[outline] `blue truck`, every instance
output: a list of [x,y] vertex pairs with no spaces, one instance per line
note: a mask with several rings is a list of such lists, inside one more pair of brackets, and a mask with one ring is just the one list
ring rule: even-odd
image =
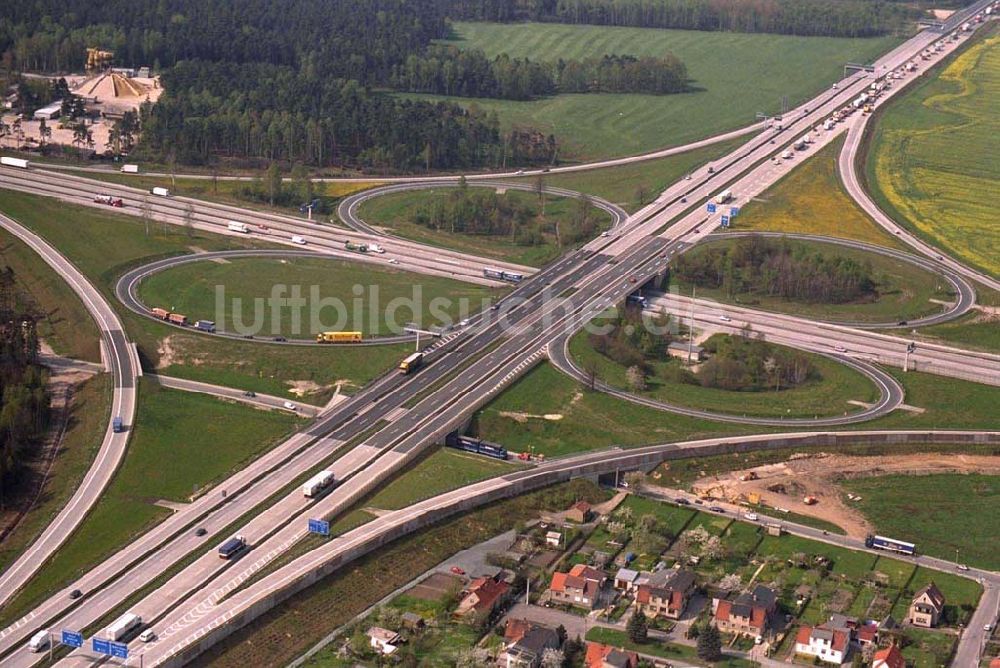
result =
[[865,538],[865,546],[872,549],[877,549],[890,551],[912,556],[916,551],[915,544],[881,536],[870,534]]
[[216,326],[214,321],[206,320],[198,320],[195,324],[196,328],[202,331],[213,333],[216,331]]

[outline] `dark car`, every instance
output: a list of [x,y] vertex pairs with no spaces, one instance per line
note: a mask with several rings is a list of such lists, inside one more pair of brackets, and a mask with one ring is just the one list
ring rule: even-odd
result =
[[199,537],[205,536],[207,534],[207,530],[203,527],[199,527],[195,532],[195,535]]
[[287,338],[282,336],[278,336],[273,338],[274,343],[275,342],[287,342]]
[[253,398],[257,396],[256,395],[254,391],[245,391],[242,395],[249,398]]
[[900,326],[904,326],[908,325],[908,321],[904,320],[902,320],[898,322],[899,327]]
[[247,334],[242,336],[245,339],[254,339],[254,336],[251,334]]
[[83,595],[82,594],[81,590],[77,589],[73,589],[69,594],[69,598],[74,600],[79,598]]
[[690,503],[687,499],[682,497],[674,498],[674,502],[679,505],[690,505]]
[[716,506],[711,506],[707,509],[712,512],[721,513],[725,513],[725,511],[722,507]]

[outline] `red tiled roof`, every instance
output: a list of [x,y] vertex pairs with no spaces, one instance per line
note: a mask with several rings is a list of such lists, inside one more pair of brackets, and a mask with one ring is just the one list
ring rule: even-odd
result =
[[849,641],[849,635],[843,631],[833,630],[833,637],[832,648],[834,651],[843,652],[846,648]]
[[491,610],[494,606],[499,598],[503,596],[508,590],[509,586],[506,582],[500,581],[496,581],[491,578],[476,578],[469,588],[469,594],[477,596],[478,600],[473,607],[478,611],[484,611]]
[[992,659],[989,665],[989,668],[1000,668],[1000,657],[997,657]]
[[568,573],[554,572],[552,578],[550,590],[562,592],[565,591],[566,586],[566,582],[569,577]]
[[715,615],[716,620],[723,621],[728,620],[731,609],[731,601],[723,600],[718,603]]
[[865,624],[857,628],[856,631],[859,641],[866,642],[873,642],[877,636],[878,630],[878,626],[874,624]]
[[897,646],[893,645],[888,648],[875,652],[873,659],[873,666],[888,668],[905,668],[905,661],[900,650]]
[[796,643],[799,644],[808,645],[812,633],[813,627],[804,625],[798,629],[796,637]]
[[[585,661],[584,665],[588,668],[603,668],[604,659],[608,654],[616,649],[614,646],[604,644],[590,641],[587,641],[586,650]],[[620,649],[617,650],[627,655],[631,666],[638,666],[638,654],[634,652]]]
[[579,501],[570,508],[578,510],[584,513],[590,512],[591,508],[591,504],[585,501]]
[[524,635],[532,626],[531,622],[525,619],[509,619],[505,630],[504,639],[507,643],[515,643],[521,639]]
[[569,573],[570,576],[578,577],[587,580],[591,580],[599,582],[605,579],[604,573],[598,570],[584,564],[578,564],[573,566]]

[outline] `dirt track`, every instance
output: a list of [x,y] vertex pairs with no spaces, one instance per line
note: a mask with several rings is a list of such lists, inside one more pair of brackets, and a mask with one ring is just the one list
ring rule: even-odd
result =
[[[847,456],[818,453],[814,455],[802,455],[781,463],[765,465],[702,478],[693,483],[694,491],[733,501],[745,500],[755,492],[766,505],[820,518],[841,526],[851,536],[862,537],[872,529],[862,515],[854,508],[836,483],[844,479],[896,474],[924,475],[938,473],[975,473],[1000,474],[1000,457],[954,454],[920,454],[893,456]],[[814,496],[819,501],[814,505],[806,505],[803,500],[805,496]],[[740,477],[750,473],[756,474],[756,479],[743,481]]]

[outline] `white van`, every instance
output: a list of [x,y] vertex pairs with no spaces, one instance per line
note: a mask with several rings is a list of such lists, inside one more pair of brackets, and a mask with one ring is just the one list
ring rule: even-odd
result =
[[29,651],[36,653],[43,651],[49,646],[50,640],[50,635],[48,630],[41,630],[32,636],[27,645]]
[[291,238],[292,243],[294,243],[300,245],[306,245],[306,240],[301,236],[297,235],[293,235]]
[[138,636],[138,640],[145,643],[152,641],[157,637],[155,633],[152,628],[147,628]]

